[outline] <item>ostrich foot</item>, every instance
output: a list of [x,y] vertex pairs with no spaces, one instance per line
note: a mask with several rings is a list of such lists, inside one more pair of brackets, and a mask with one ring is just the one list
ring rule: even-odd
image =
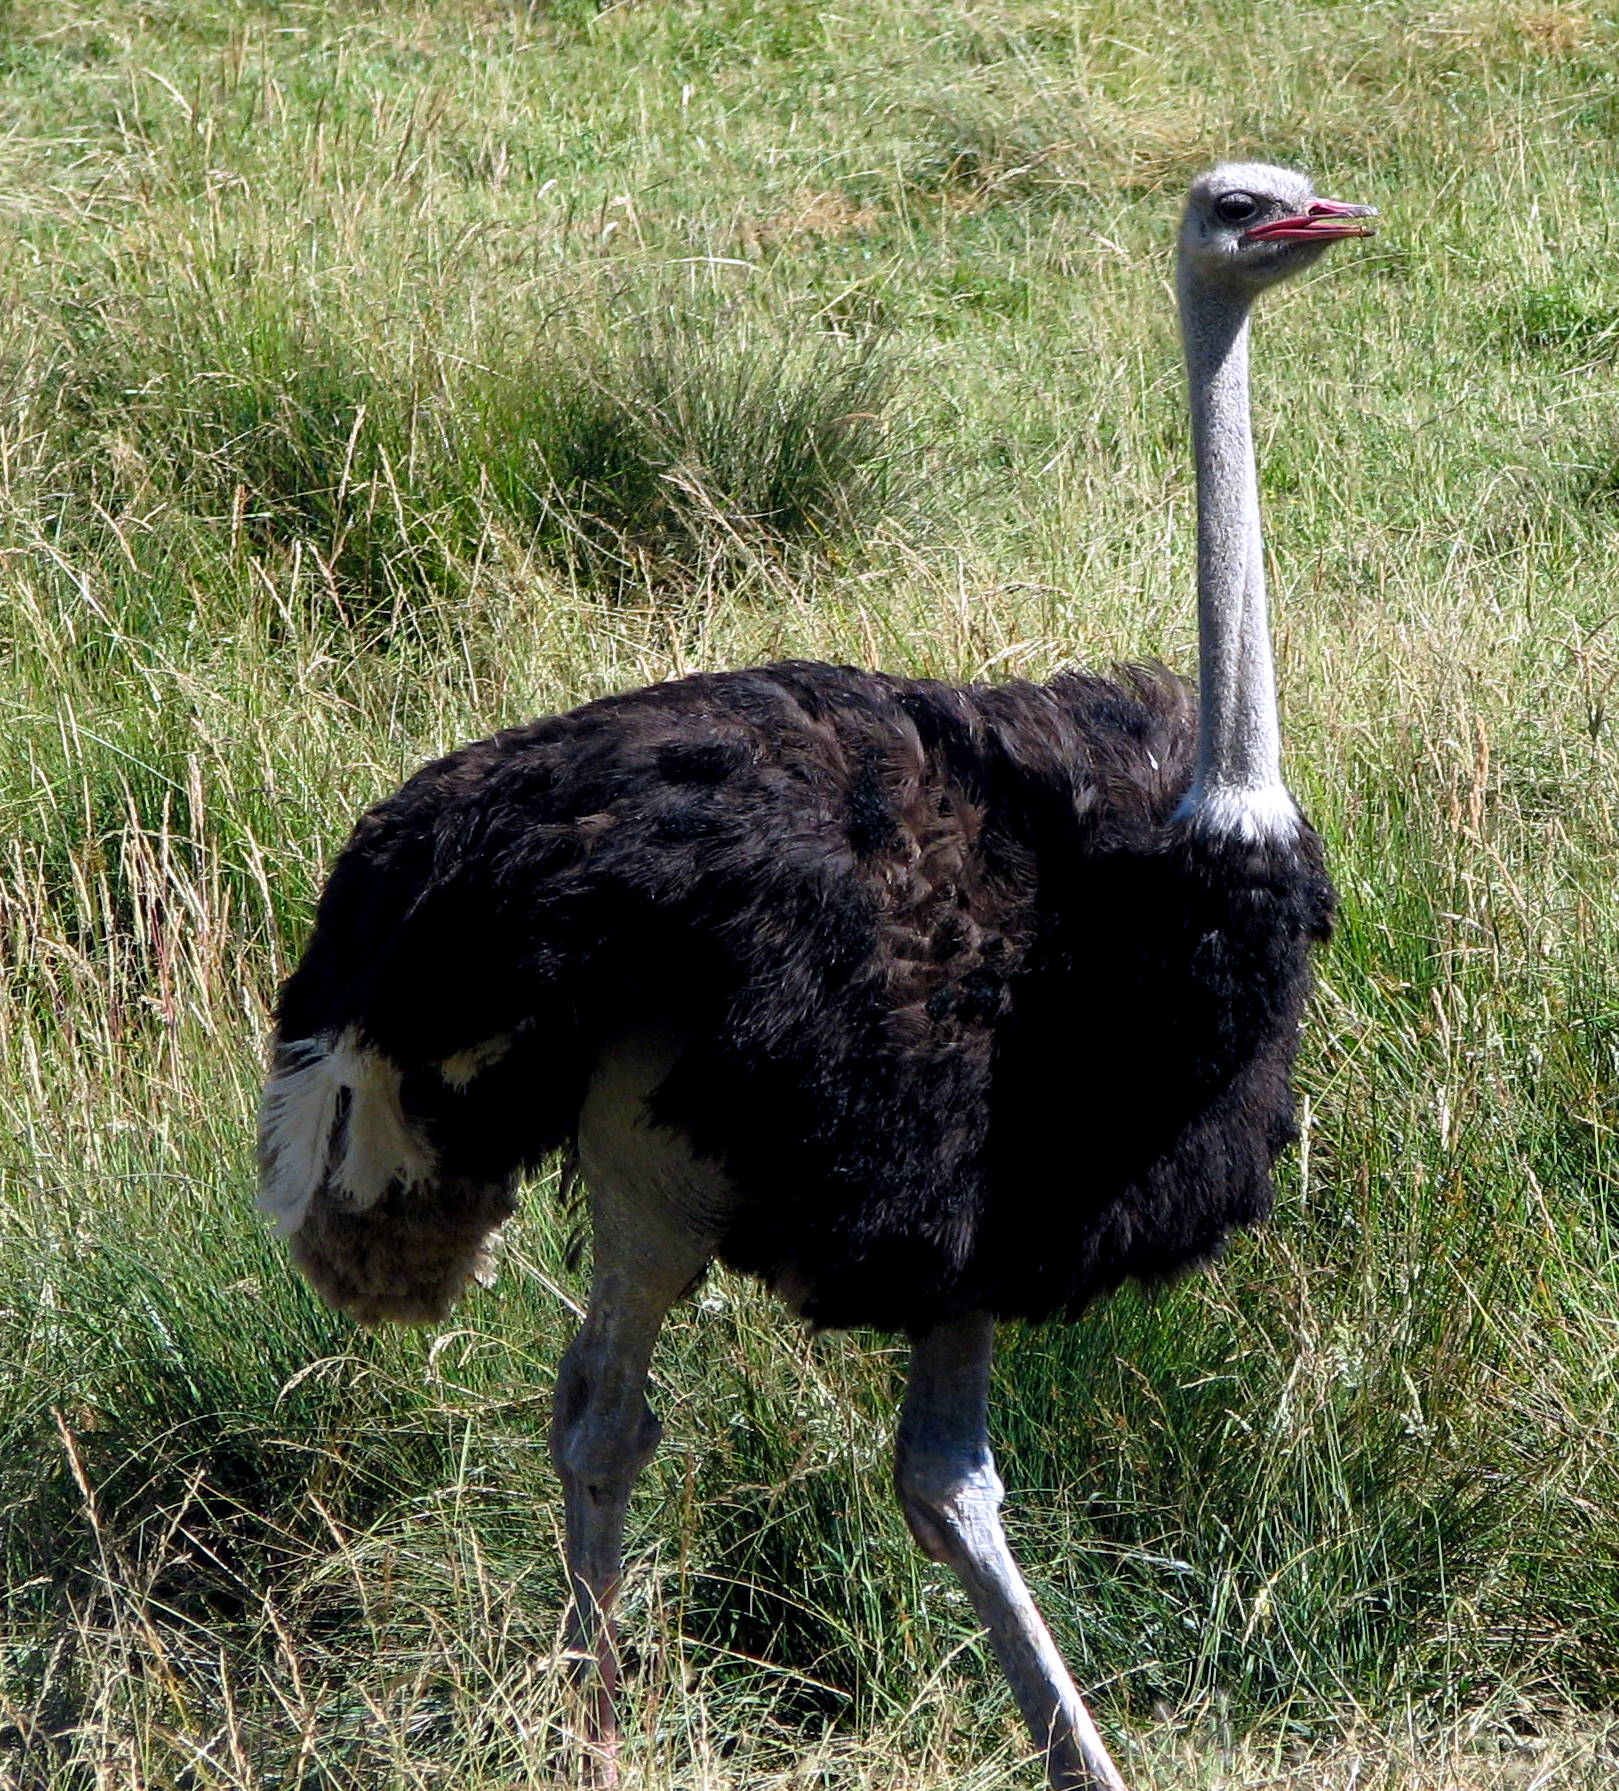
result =
[[548,1768],[557,1785],[577,1786],[582,1791],[617,1791],[620,1781],[618,1765],[619,1737],[616,1703],[616,1651],[608,1641],[606,1657],[590,1644],[570,1645],[565,1656],[567,1675],[567,1708],[563,1738],[549,1756]]

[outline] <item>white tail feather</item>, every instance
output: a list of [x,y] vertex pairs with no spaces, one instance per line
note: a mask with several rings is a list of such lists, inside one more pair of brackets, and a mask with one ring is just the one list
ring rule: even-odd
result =
[[[433,1158],[408,1122],[400,1099],[401,1071],[380,1054],[360,1045],[352,1029],[336,1037],[326,1035],[288,1047],[266,1085],[260,1111],[261,1209],[273,1217],[282,1236],[290,1235],[302,1225],[314,1196],[324,1188],[357,1211],[368,1209],[397,1181],[410,1188],[432,1174]],[[345,1092],[349,1094],[339,1156],[333,1160]]]

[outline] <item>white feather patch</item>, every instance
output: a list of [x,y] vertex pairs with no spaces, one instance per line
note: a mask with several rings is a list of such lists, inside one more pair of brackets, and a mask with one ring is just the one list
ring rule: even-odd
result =
[[261,1175],[258,1208],[273,1217],[282,1236],[290,1235],[302,1223],[314,1194],[325,1179],[332,1132],[336,1122],[341,1084],[331,1072],[331,1039],[317,1037],[288,1048],[267,1082],[261,1099],[259,1125]]
[[360,1211],[371,1207],[395,1180],[413,1187],[433,1173],[432,1157],[407,1120],[400,1098],[401,1071],[380,1054],[360,1045],[352,1029],[336,1037],[318,1037],[290,1047],[266,1084],[260,1110],[261,1209],[273,1217],[281,1235],[290,1235],[301,1225],[316,1194],[324,1188]]
[[1283,845],[1297,833],[1301,819],[1298,808],[1286,788],[1278,785],[1253,790],[1216,787],[1201,791],[1195,787],[1185,796],[1176,818],[1216,834],[1236,837],[1252,843],[1271,842]]

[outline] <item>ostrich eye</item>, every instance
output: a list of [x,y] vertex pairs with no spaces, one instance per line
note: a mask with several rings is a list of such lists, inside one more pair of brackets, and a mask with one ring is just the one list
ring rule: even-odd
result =
[[1251,195],[1244,192],[1231,192],[1222,195],[1215,203],[1215,211],[1222,221],[1233,225],[1249,222],[1260,210],[1259,202]]

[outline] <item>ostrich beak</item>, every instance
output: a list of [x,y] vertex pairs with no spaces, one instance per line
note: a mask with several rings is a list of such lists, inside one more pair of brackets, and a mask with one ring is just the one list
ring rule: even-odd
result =
[[1309,241],[1320,242],[1373,235],[1376,227],[1357,221],[1375,216],[1375,208],[1324,199],[1312,199],[1303,213],[1270,221],[1244,232],[1238,241],[1243,245],[1265,241]]

